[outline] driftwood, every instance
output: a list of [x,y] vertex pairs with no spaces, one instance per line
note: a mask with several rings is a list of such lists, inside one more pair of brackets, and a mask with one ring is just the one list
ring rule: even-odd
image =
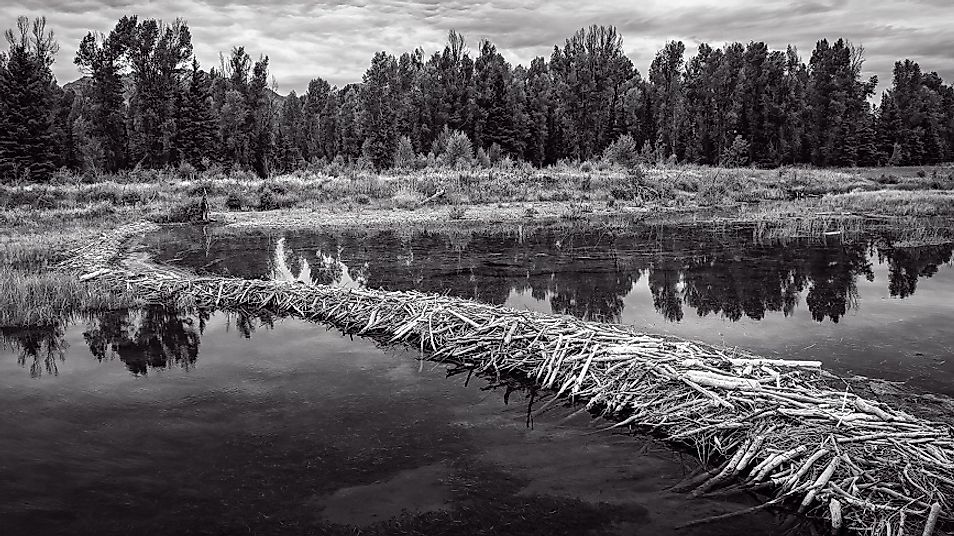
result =
[[696,449],[703,460],[723,463],[720,469],[679,487],[700,495],[730,484],[771,492],[770,504],[787,503],[810,515],[827,519],[833,525],[872,534],[930,534],[951,520],[954,507],[954,431],[946,424],[923,420],[908,413],[831,386],[831,375],[821,370],[821,363],[764,359],[744,353],[685,340],[636,332],[630,327],[582,321],[573,317],[514,310],[447,296],[420,293],[313,286],[302,283],[199,276],[128,257],[125,252],[129,240],[151,229],[150,224],[135,224],[105,234],[95,246],[79,250],[62,268],[82,278],[118,288],[132,288],[147,301],[184,307],[260,310],[322,322],[349,332],[419,348],[429,359],[466,365],[490,374],[522,376],[560,396],[587,402],[587,407],[617,421],[616,426],[635,426]]

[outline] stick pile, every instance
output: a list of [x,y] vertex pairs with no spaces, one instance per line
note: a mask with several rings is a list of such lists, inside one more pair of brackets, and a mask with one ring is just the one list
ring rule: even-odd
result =
[[790,503],[804,513],[829,519],[835,531],[843,527],[876,535],[932,535],[939,526],[954,520],[954,428],[925,420],[849,392],[831,388],[832,381],[819,362],[766,359],[690,341],[635,332],[629,327],[583,321],[572,317],[513,310],[451,297],[413,292],[344,289],[285,282],[197,276],[125,258],[127,242],[150,228],[146,224],[119,228],[76,255],[62,268],[119,288],[132,288],[147,301],[185,307],[261,310],[323,322],[348,332],[418,347],[432,359],[471,366],[488,373],[522,375],[559,396],[577,399],[624,426],[638,426],[695,448],[704,461],[721,460],[721,466],[680,486],[698,496],[731,485],[775,494],[771,503]]

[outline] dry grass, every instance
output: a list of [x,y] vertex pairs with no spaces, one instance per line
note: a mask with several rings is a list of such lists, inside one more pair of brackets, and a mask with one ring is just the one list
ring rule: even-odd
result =
[[54,223],[57,228],[49,228],[28,233],[20,232],[0,235],[0,297],[0,327],[51,325],[61,322],[80,312],[125,307],[138,302],[130,292],[117,292],[97,282],[80,282],[75,275],[54,270],[56,264],[65,260],[74,247],[87,241],[99,231],[99,227],[64,229]]
[[895,190],[878,190],[876,191],[856,192],[825,196],[819,205],[822,209],[858,212],[882,215],[930,217],[943,216],[949,217],[954,215],[954,191],[917,191]]

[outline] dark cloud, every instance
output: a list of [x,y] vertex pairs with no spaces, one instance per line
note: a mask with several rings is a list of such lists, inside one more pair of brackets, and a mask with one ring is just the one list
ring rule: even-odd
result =
[[948,81],[954,80],[954,39],[946,29],[954,14],[950,0],[911,0],[904,2],[885,0],[763,0],[756,4],[740,0],[527,0],[486,0],[471,2],[459,0],[329,0],[308,2],[291,0],[247,0],[239,3],[222,0],[127,1],[123,0],[24,0],[0,6],[0,18],[10,27],[17,15],[46,15],[62,46],[55,70],[59,80],[66,82],[79,76],[71,61],[78,42],[88,30],[108,32],[118,18],[126,14],[169,20],[179,16],[187,20],[192,30],[196,53],[203,66],[218,64],[218,54],[241,44],[254,55],[269,55],[271,70],[281,91],[303,91],[312,77],[321,76],[338,86],[359,80],[375,50],[398,53],[420,47],[429,53],[440,49],[450,28],[463,33],[474,50],[481,39],[491,39],[512,63],[526,63],[537,55],[546,55],[578,28],[592,24],[615,24],[624,37],[627,54],[644,74],[656,51],[668,40],[683,39],[691,52],[703,41],[717,46],[727,42],[760,40],[779,50],[795,44],[807,61],[817,39],[843,37],[866,48],[866,74],[878,74],[884,88],[896,60],[908,57],[920,62],[924,71],[937,71]]

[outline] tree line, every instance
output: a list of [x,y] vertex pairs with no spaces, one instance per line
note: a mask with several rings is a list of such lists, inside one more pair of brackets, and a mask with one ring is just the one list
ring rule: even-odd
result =
[[472,52],[461,35],[451,30],[445,48],[428,56],[421,48],[396,56],[382,51],[374,55],[361,81],[338,88],[317,77],[302,95],[279,96],[269,87],[268,56],[253,60],[243,47],[235,47],[208,71],[195,60],[190,29],[182,19],[172,23],[124,16],[108,34],[87,33],[72,60],[86,76],[74,84],[58,85],[50,70],[59,47],[42,19],[19,18],[15,28],[6,32],[9,49],[0,55],[0,170],[5,178],[42,180],[58,168],[87,172],[115,172],[128,169],[191,166],[199,170],[214,165],[251,171],[261,176],[323,162],[353,162],[379,169],[472,161],[485,164],[507,157],[544,167],[562,160],[589,160],[620,149],[646,162],[670,161],[729,166],[806,164],[820,166],[922,165],[954,160],[954,88],[909,59],[895,63],[892,82],[877,106],[870,104],[878,79],[862,79],[863,50],[843,40],[819,40],[806,64],[793,46],[774,52],[764,42],[731,43],[717,49],[705,43],[689,58],[683,42],[670,41],[656,55],[644,79],[624,52],[622,38],[613,26],[593,26],[577,31],[547,57],[537,57],[527,66],[512,66],[490,41],[481,41]]

